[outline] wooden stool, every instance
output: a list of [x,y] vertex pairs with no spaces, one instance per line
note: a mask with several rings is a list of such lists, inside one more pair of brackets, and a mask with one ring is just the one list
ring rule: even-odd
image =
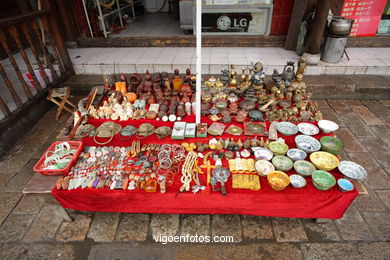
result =
[[[66,105],[66,103],[70,105],[71,107],[75,108],[75,105],[69,101],[68,100],[68,99],[70,95],[70,88],[69,87],[65,87],[61,88],[49,89],[49,94],[47,98],[49,100],[56,104],[58,106],[57,111],[55,118],[57,120],[58,120],[60,116],[63,109],[73,115],[73,111],[69,108]],[[59,97],[59,100],[55,99]]]

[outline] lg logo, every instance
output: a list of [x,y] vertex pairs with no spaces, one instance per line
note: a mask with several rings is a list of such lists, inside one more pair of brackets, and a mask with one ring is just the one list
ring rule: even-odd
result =
[[[232,24],[231,19],[227,16],[220,16],[217,21],[217,25],[218,29],[223,30],[228,30],[231,26]],[[233,25],[232,27],[246,27],[248,23],[246,18],[243,18],[239,20],[237,18],[233,18]]]

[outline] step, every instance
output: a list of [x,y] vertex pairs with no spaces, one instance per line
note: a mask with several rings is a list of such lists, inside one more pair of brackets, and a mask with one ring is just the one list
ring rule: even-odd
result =
[[[150,72],[172,71],[177,67],[182,73],[189,67],[194,73],[196,66],[196,48],[192,47],[140,48],[76,48],[68,49],[77,74],[87,75],[100,74],[104,71],[112,73],[145,73],[147,69]],[[207,74],[216,74],[220,73],[222,69],[228,69],[230,65],[235,64],[238,69],[251,63],[259,60],[263,61],[265,71],[269,76],[275,68],[281,73],[287,61],[291,60],[296,62],[300,59],[295,52],[276,47],[264,47],[260,48],[248,47],[204,47],[202,50],[202,73]],[[348,48],[347,53],[350,59],[344,56],[340,62],[335,64],[321,62],[315,66],[308,66],[306,70],[306,75],[386,75],[390,74],[390,48]]]

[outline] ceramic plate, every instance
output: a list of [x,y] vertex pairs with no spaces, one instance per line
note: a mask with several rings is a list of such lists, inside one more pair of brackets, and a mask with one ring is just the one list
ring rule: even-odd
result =
[[298,133],[298,128],[295,124],[288,122],[279,122],[277,125],[277,130],[282,134],[286,136],[290,136],[295,134]]
[[326,171],[330,171],[334,169],[339,166],[340,163],[338,158],[332,154],[331,154],[327,152],[315,152],[310,155],[310,159],[311,161],[318,169]]
[[255,167],[259,175],[264,176],[268,175],[271,172],[275,171],[275,168],[273,164],[268,161],[263,160],[259,160],[255,162]]
[[319,129],[318,127],[312,124],[308,123],[301,123],[297,125],[299,132],[303,133],[301,134],[309,135],[309,136],[318,134],[320,130]]
[[339,179],[337,182],[338,185],[341,191],[346,192],[350,191],[354,189],[354,186],[352,182],[346,179]]
[[320,150],[321,146],[320,142],[316,139],[313,137],[305,135],[299,135],[295,137],[295,141],[298,148],[308,153],[311,153]]
[[364,179],[367,177],[367,171],[360,165],[354,162],[350,161],[342,161],[338,167],[338,168],[343,175],[351,179],[359,180]]
[[307,181],[306,183],[306,181],[303,177],[299,175],[293,174],[294,175],[290,175],[290,181],[291,185],[295,188],[301,188],[305,186],[306,186]]
[[294,162],[294,168],[297,173],[303,176],[309,176],[316,170],[315,166],[311,163],[307,161],[303,160],[299,160]]
[[285,155],[288,150],[288,145],[283,142],[278,141],[274,141],[270,143],[268,148],[275,154],[278,155]]
[[274,156],[272,160],[272,164],[274,165],[277,170],[284,171],[288,171],[292,169],[293,167],[293,163],[291,159],[285,156]]
[[303,150],[295,148],[291,149],[290,148],[287,152],[287,156],[294,161],[300,160],[304,160],[307,156],[306,152],[303,151]]
[[268,161],[272,159],[273,157],[273,152],[268,149],[264,148],[259,148],[261,149],[256,150],[254,153],[256,159],[261,160],[266,160]]
[[318,120],[318,125],[321,130],[325,133],[330,133],[335,131],[338,130],[339,127],[338,124],[332,121],[328,120],[320,120],[319,122]]

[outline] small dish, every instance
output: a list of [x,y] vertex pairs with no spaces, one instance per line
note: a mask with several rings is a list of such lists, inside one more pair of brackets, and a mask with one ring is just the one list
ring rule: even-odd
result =
[[337,155],[342,152],[343,148],[344,150],[344,145],[342,141],[339,139],[335,137],[329,136],[323,136],[320,140],[321,146],[323,151],[324,151]]
[[272,151],[266,148],[259,148],[261,149],[257,149],[254,153],[254,155],[257,160],[265,160],[270,161],[273,157],[274,156]]
[[323,131],[325,133],[331,133],[337,131],[339,128],[338,124],[332,121],[328,120],[320,120],[319,122],[318,120],[318,125],[322,132]]
[[310,123],[300,123],[297,125],[299,132],[300,132],[305,135],[309,135],[310,136],[318,134],[319,132],[320,131],[318,127]]
[[283,190],[290,184],[290,180],[288,175],[286,173],[279,171],[273,171],[267,175],[267,178],[268,182],[272,189],[279,191]]
[[318,170],[317,170],[312,173],[312,177],[313,183],[316,188],[320,190],[327,190],[331,188],[336,185],[336,180],[333,175],[326,171]]
[[298,128],[295,124],[288,122],[279,122],[277,125],[277,130],[282,134],[286,136],[296,135],[294,134],[298,133]]
[[367,171],[360,165],[354,162],[350,161],[343,161],[339,164],[338,168],[343,175],[350,179],[359,180],[365,179],[367,176]]
[[291,185],[295,188],[301,188],[305,186],[306,186],[307,182],[306,181],[302,176],[295,174],[291,175],[290,176],[290,181]]
[[257,172],[260,176],[266,176],[270,173],[276,170],[273,164],[268,161],[262,160],[257,160],[255,164],[255,168]]
[[302,160],[303,160],[307,157],[307,153],[301,149],[293,148],[288,150],[286,155],[293,161]]
[[316,167],[311,163],[307,161],[303,160],[299,160],[294,162],[294,168],[297,173],[298,174],[305,177],[310,176],[316,169]]
[[306,152],[307,153],[312,153],[320,150],[321,146],[320,142],[316,139],[313,137],[306,135],[299,135],[295,137],[295,140],[297,147],[298,148]]
[[274,156],[272,160],[272,164],[274,165],[277,170],[284,171],[288,171],[292,169],[293,167],[293,163],[291,159],[285,156]]
[[346,179],[339,179],[337,182],[338,185],[340,190],[343,192],[345,192],[352,191],[354,188],[354,186],[352,182]]
[[310,159],[313,164],[319,169],[325,171],[330,171],[334,169],[339,166],[340,162],[338,158],[334,155],[330,153],[326,152],[315,152],[310,155]]
[[285,155],[288,150],[288,146],[284,142],[278,141],[274,141],[270,143],[268,148],[276,155]]

